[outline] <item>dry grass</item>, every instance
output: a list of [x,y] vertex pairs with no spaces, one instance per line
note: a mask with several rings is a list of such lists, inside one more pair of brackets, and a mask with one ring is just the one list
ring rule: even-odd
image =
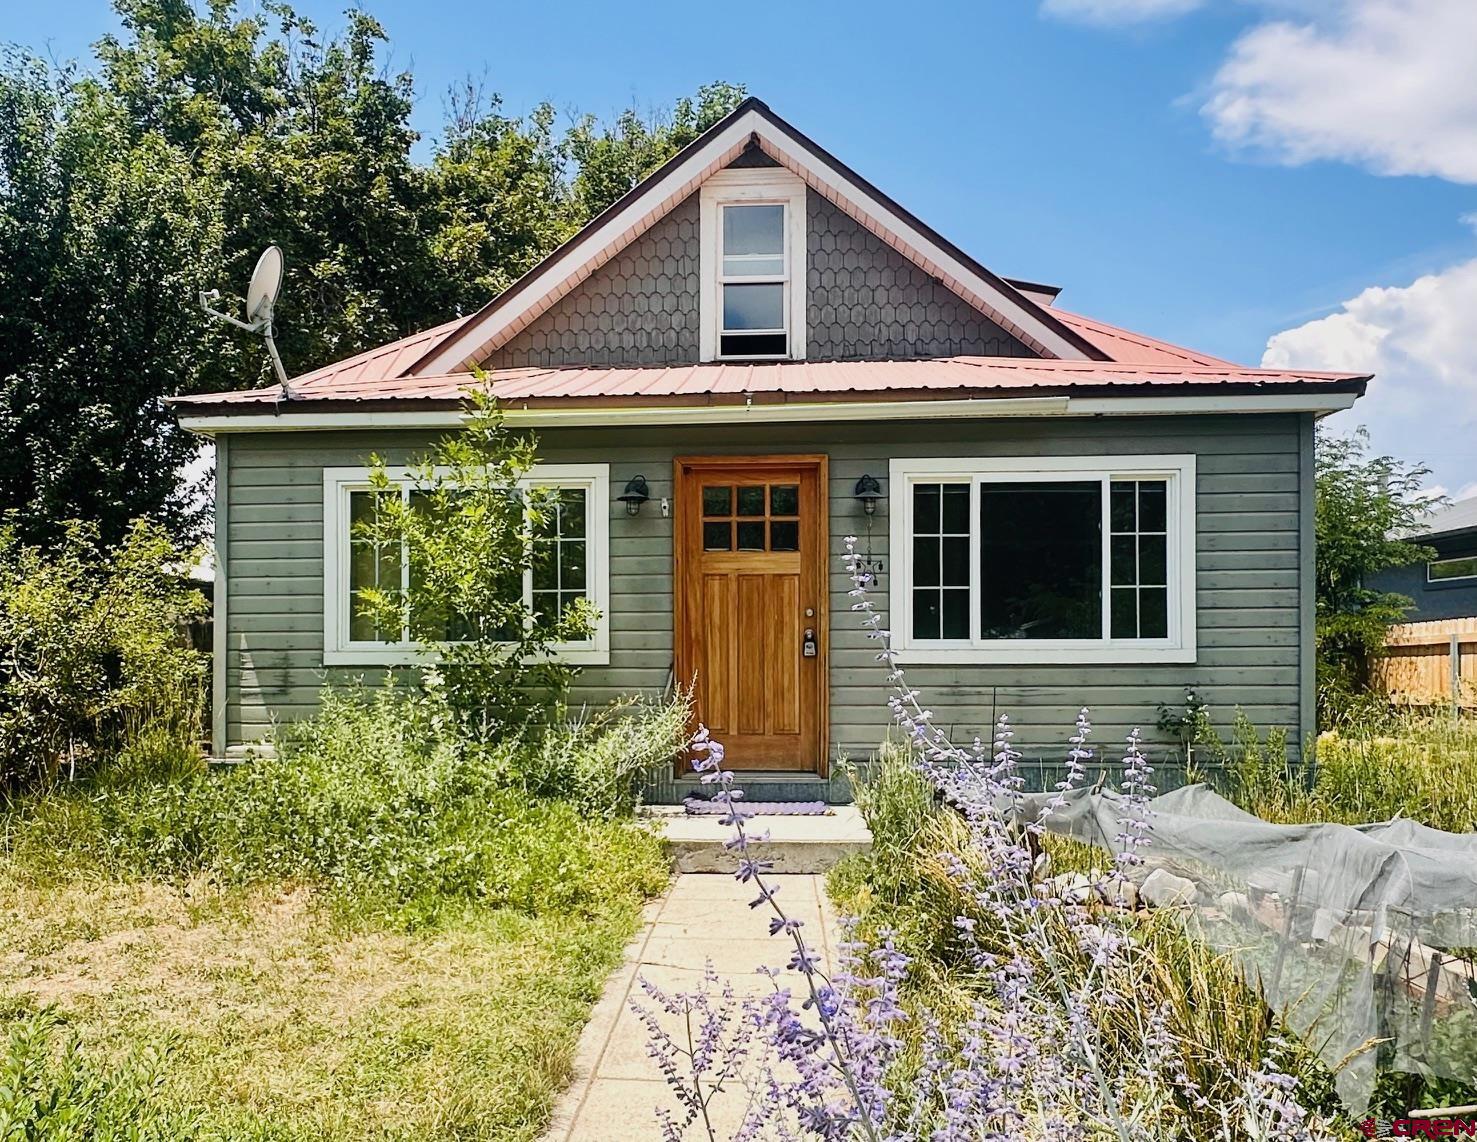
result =
[[1403,816],[1438,829],[1461,833],[1477,829],[1477,719],[1403,714],[1368,730],[1326,732],[1316,742],[1314,781],[1309,788],[1301,771],[1289,768],[1284,752],[1265,748],[1242,751],[1232,766],[1232,793],[1241,805],[1267,820],[1288,823],[1329,821],[1356,824]]
[[537,1137],[554,1097],[567,1081],[578,1030],[635,917],[623,909],[601,918],[540,918],[486,911],[419,933],[345,926],[304,887],[222,891],[199,881],[181,888],[103,880],[44,886],[0,872],[0,1018],[52,1005],[91,1050],[118,1057],[142,1043],[173,1044],[162,1096],[229,1138],[320,1139],[413,1138],[521,1139]]

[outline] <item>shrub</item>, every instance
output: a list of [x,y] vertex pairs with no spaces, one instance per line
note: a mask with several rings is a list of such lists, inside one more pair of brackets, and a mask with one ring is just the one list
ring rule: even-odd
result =
[[168,1053],[152,1048],[139,1048],[120,1061],[108,1064],[85,1049],[76,1037],[65,1032],[55,1014],[45,1010],[12,1022],[0,1044],[0,1139],[45,1142],[176,1142],[201,1136],[199,1125],[193,1117],[159,1108],[157,1098]]
[[181,556],[162,528],[139,520],[119,547],[110,551],[101,547],[94,526],[70,523],[58,547],[50,551],[20,543],[12,526],[0,528],[0,796],[44,785],[64,771],[69,778],[109,758],[131,741],[137,744],[135,765],[168,753],[171,765],[180,765],[182,752],[198,748],[205,661],[183,639],[184,623],[204,612],[204,599],[177,574]]
[[1317,700],[1320,727],[1328,727],[1341,721],[1369,688],[1371,659],[1381,650],[1391,625],[1402,620],[1412,601],[1405,595],[1375,590],[1366,585],[1374,572],[1431,558],[1432,551],[1405,538],[1414,535],[1423,516],[1443,501],[1421,491],[1428,469],[1386,456],[1368,456],[1368,432],[1362,428],[1346,438],[1320,431],[1317,442],[1315,507]]
[[[516,740],[494,746],[465,749],[440,697],[388,688],[324,692],[321,713],[284,731],[275,756],[168,782],[98,782],[67,797],[40,798],[10,824],[9,846],[23,864],[54,873],[102,866],[120,872],[184,879],[204,873],[225,885],[297,879],[322,886],[344,911],[407,924],[433,922],[444,913],[471,907],[507,907],[530,913],[590,913],[613,896],[635,900],[664,886],[666,870],[657,836],[628,822],[594,818],[573,803],[536,795],[507,777],[522,770],[531,744]],[[608,729],[549,734],[538,749],[551,751],[563,739],[592,755],[607,756],[643,732],[619,719]],[[564,753],[564,765],[577,770],[575,760]]]
[[521,768],[508,777],[534,796],[566,799],[586,815],[607,818],[627,816],[634,810],[646,781],[661,767],[670,765],[685,746],[691,709],[688,696],[680,693],[674,700],[660,704],[634,697],[559,725],[524,751],[499,751]]

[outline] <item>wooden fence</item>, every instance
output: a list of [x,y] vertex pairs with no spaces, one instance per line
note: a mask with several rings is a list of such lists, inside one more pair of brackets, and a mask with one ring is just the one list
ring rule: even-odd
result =
[[1454,705],[1471,708],[1477,707],[1477,618],[1463,618],[1399,624],[1391,629],[1384,654],[1374,665],[1374,680],[1397,702],[1414,705]]

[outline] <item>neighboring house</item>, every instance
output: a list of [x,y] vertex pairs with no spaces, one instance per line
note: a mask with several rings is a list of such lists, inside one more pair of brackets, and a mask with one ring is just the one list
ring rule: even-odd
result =
[[1406,622],[1420,622],[1477,617],[1477,495],[1454,503],[1425,517],[1409,539],[1435,550],[1436,556],[1431,560],[1385,570],[1370,578],[1368,586],[1378,590],[1398,592],[1412,599],[1413,605],[1405,617]]
[[[458,424],[473,365],[483,368],[511,423],[537,431],[541,461],[535,480],[567,488],[560,580],[531,595],[540,608],[583,593],[603,614],[595,637],[563,652],[584,668],[574,698],[592,703],[697,677],[697,708],[739,770],[824,779],[839,752],[864,757],[888,732],[884,671],[853,613],[840,553],[852,533],[880,571],[878,595],[902,663],[938,722],[968,741],[1009,712],[1026,755],[1059,762],[1079,706],[1091,707],[1097,746],[1115,758],[1126,734],[1194,685],[1224,724],[1239,706],[1260,726],[1286,726],[1296,741],[1313,731],[1313,421],[1356,400],[1367,376],[1245,368],[1056,308],[1057,289],[995,275],[752,98],[693,142],[478,313],[270,388],[176,399],[181,423],[218,443],[215,749],[238,752],[280,721],[312,713],[322,685],[411,660],[407,633],[367,630],[350,605],[374,562],[354,560],[351,522],[361,505],[370,452],[403,464]],[[651,494],[634,515],[619,498],[639,476]]]

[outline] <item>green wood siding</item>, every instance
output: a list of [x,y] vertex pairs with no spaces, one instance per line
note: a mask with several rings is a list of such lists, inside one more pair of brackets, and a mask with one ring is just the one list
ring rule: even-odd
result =
[[[1113,751],[1134,724],[1151,736],[1159,702],[1178,703],[1185,685],[1197,686],[1224,727],[1240,706],[1259,726],[1285,726],[1296,738],[1311,729],[1309,487],[1310,419],[1289,415],[1058,418],[822,425],[765,425],[696,429],[566,429],[540,432],[540,458],[550,462],[609,461],[613,494],[635,473],[647,476],[653,499],[635,519],[611,503],[611,664],[584,669],[575,699],[597,704],[629,691],[661,691],[672,667],[671,520],[661,515],[660,500],[672,495],[672,458],[678,454],[825,452],[830,456],[831,540],[831,745],[864,756],[887,731],[882,672],[850,609],[849,582],[839,560],[846,534],[868,532],[852,487],[865,471],[886,482],[890,457],[1197,454],[1198,662],[1166,665],[914,666],[908,672],[941,723],[961,738],[988,734],[995,714],[1010,713],[1028,754],[1058,759],[1079,705],[1091,707],[1098,743]],[[258,739],[276,722],[311,714],[324,681],[384,678],[383,668],[322,668],[322,467],[361,464],[372,451],[397,464],[422,452],[433,433],[377,432],[238,434],[227,451],[226,734],[232,747]],[[885,499],[871,525],[871,552],[883,562],[882,606],[891,569]]]

